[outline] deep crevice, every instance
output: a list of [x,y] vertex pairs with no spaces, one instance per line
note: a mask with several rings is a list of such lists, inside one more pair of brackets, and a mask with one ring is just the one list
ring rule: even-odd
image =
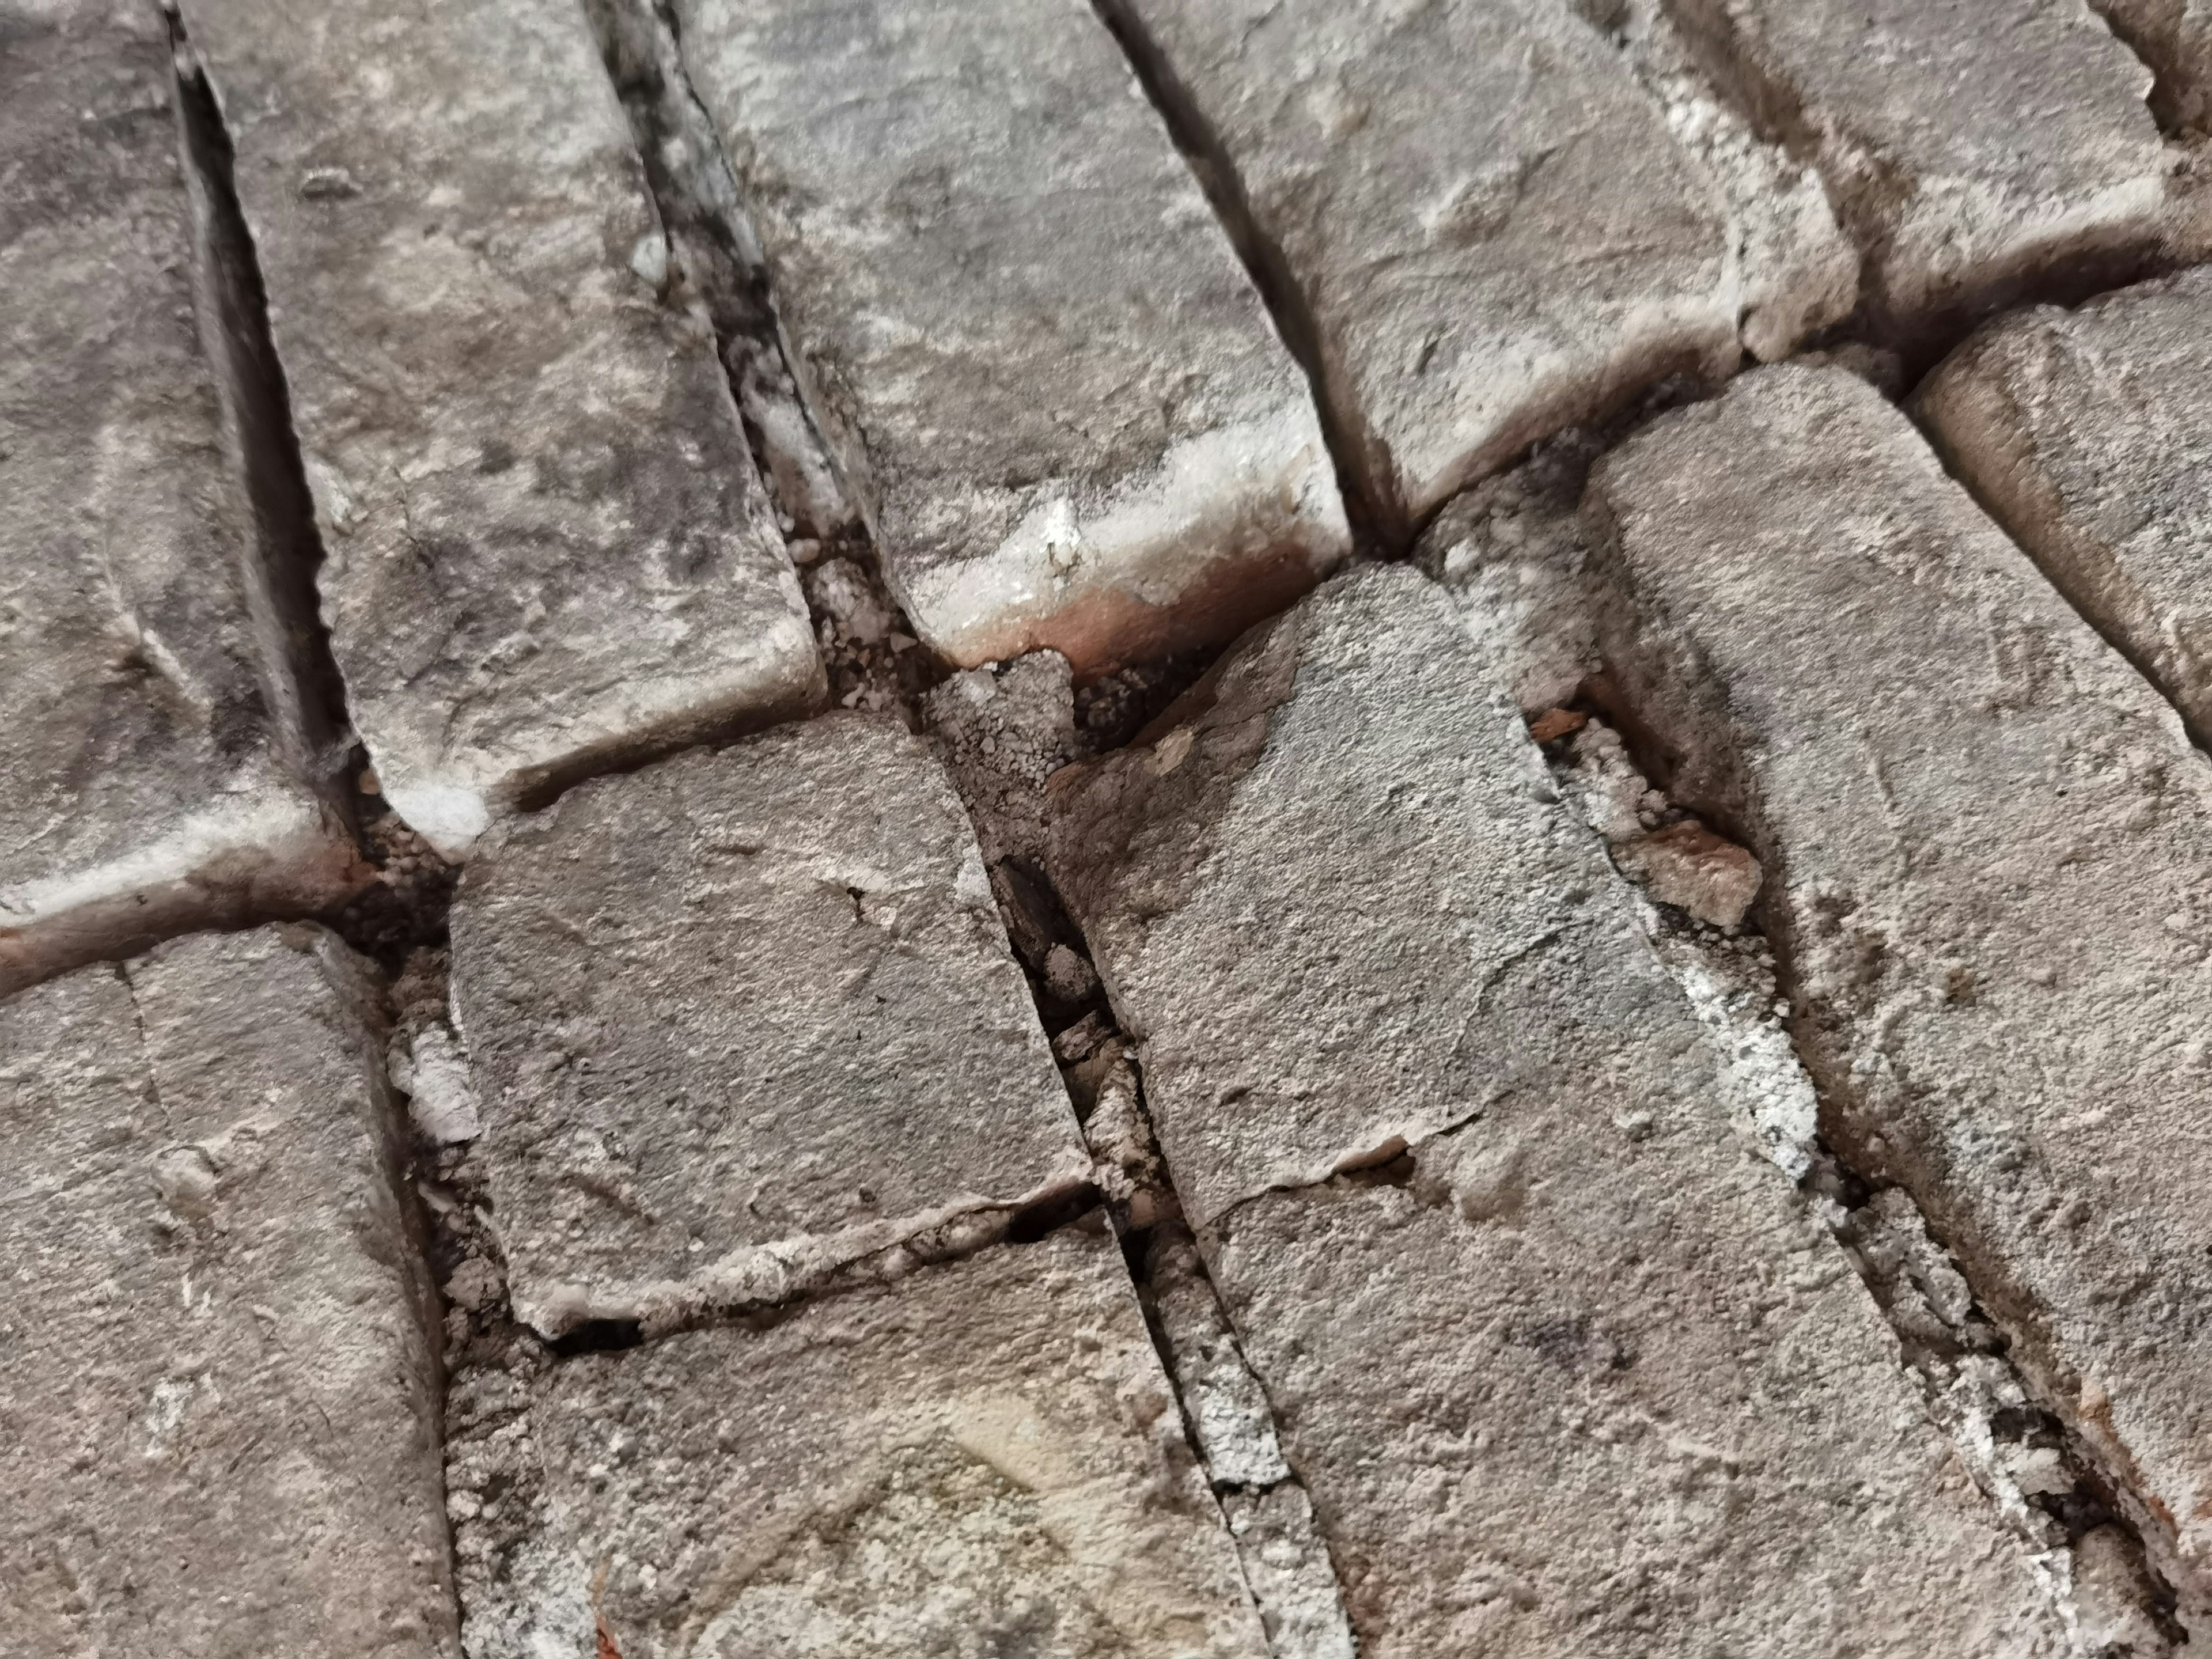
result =
[[363,803],[352,781],[364,762],[347,713],[344,686],[320,612],[317,576],[325,555],[291,414],[289,388],[270,328],[266,293],[251,231],[234,188],[235,152],[214,89],[193,52],[181,15],[169,9],[168,25],[185,168],[195,210],[203,338],[220,376],[226,420],[252,520],[245,576],[250,609],[262,646],[264,682],[295,769],[312,790],[334,810],[366,851]]
[[[2186,1645],[2176,1588],[2164,1574],[2142,1528],[2142,1508],[2056,1401],[2044,1397],[2033,1375],[2011,1359],[2014,1335],[1986,1307],[1962,1259],[1902,1184],[1879,1179],[1852,1158],[1833,1133],[1842,1116],[1806,1050],[1805,1027],[1818,1018],[1803,994],[1788,947],[1789,931],[1770,912],[1772,893],[1788,879],[1770,837],[1752,837],[1758,810],[1747,783],[1735,780],[1736,801],[1702,800],[1691,804],[1743,844],[1759,844],[1766,881],[1740,933],[1762,946],[1768,975],[1747,1002],[1771,1012],[1777,993],[1791,1013],[1737,1016],[1736,1053],[1750,1051],[1744,1037],[1755,1025],[1783,1039],[1790,1064],[1817,1105],[1817,1127],[1798,1162],[1768,1152],[1823,1208],[1826,1222],[1899,1340],[1900,1361],[1913,1373],[1936,1423],[1958,1441],[1978,1485],[2028,1548],[2075,1548],[2093,1530],[2113,1528],[2137,1590],[2132,1602],[2171,1645]],[[1705,964],[1717,983],[1741,981],[1742,964],[1720,963],[1712,948],[1720,933],[1655,902],[1647,927],[1660,959],[1680,977],[1673,957],[1686,952]],[[1606,693],[1595,705],[1607,720],[1626,716],[1640,739],[1626,745],[1633,760],[1678,761],[1649,721],[1638,721],[1615,676],[1595,677]],[[1578,805],[1611,853],[1610,839],[1583,799],[1598,783],[1564,739],[1542,745],[1564,799]],[[2047,1492],[2022,1489],[2012,1468],[2044,1451],[2056,1459],[2058,1484]],[[1970,1449],[1978,1422],[1990,1436],[1990,1452],[1978,1459]],[[2037,1536],[2039,1512],[2062,1534]],[[1632,872],[1618,866],[1622,879],[1638,885]]]
[[584,8],[623,111],[676,267],[706,313],[744,436],[797,565],[836,705],[895,712],[918,730],[918,702],[950,669],[921,640],[889,586],[880,557],[806,391],[806,379],[781,322],[772,276],[715,125],[687,77],[678,22],[666,0],[585,0]]
[[1323,441],[1330,453],[1357,547],[1378,556],[1401,557],[1408,550],[1416,532],[1399,494],[1387,451],[1370,430],[1352,388],[1339,384],[1318,319],[1284,251],[1255,213],[1230,151],[1177,74],[1162,46],[1148,32],[1129,0],[1092,0],[1100,21],[1119,45],[1133,75],[1188,162],[1226,237],[1247,270],[1289,353],[1307,378]]

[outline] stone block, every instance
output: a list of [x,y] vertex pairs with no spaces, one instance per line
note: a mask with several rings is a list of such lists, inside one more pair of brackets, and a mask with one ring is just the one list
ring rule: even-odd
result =
[[1343,507],[1308,388],[1194,179],[1097,18],[1072,0],[918,10],[879,0],[682,0],[675,8],[692,81],[721,131],[776,280],[781,316],[812,407],[878,545],[890,586],[925,641],[963,668],[1051,647],[1086,677],[1128,661],[1226,638],[1310,586],[1347,549]]
[[458,1653],[456,1611],[442,1509],[435,1300],[397,1186],[398,1116],[381,1074],[369,968],[321,929],[295,924],[240,935],[189,937],[118,967],[89,967],[0,1003],[0,1130],[9,1149],[7,1201],[0,1210],[0,1614],[17,1652],[69,1659],[107,1656],[317,1655],[331,1659],[448,1659]]
[[1717,401],[1668,416],[1599,464],[1588,504],[1625,591],[1607,653],[1627,702],[1673,765],[1669,796],[1747,839],[1770,877],[1761,902],[1792,996],[1798,1046],[1821,1096],[1823,1134],[1872,1181],[1905,1187],[2012,1342],[2008,1356],[2089,1448],[2179,1588],[2203,1595],[2212,1559],[2212,1153],[2202,1130],[2212,1098],[2212,771],[2153,690],[2081,619],[1942,469],[1908,421],[1866,384],[1836,370],[1773,368],[1745,378]]
[[741,430],[704,312],[674,266],[623,115],[580,8],[568,0],[453,0],[435,5],[301,9],[266,0],[191,0],[183,12],[234,137],[236,191],[255,240],[325,550],[322,605],[355,718],[393,810],[448,858],[462,855],[494,817],[575,775],[701,737],[788,716],[819,701],[823,681],[803,599]]
[[492,1194],[519,1316],[551,1336],[592,1318],[670,1321],[703,1307],[780,1300],[823,1273],[981,1211],[997,1215],[1087,1181],[1088,1158],[958,801],[924,745],[889,717],[841,714],[584,786],[498,834],[465,875],[453,915],[453,1004],[467,1046],[484,1133],[476,1152]]

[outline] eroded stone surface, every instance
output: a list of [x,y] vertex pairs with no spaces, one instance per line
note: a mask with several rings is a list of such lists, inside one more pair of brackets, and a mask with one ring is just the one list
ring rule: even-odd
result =
[[1918,393],[1916,408],[1953,469],[2098,629],[2141,664],[2200,733],[2212,732],[2212,272],[2198,271],[2109,295],[2071,313],[2045,307],[2010,314],[1989,326],[1944,363]]
[[2104,258],[2121,262],[2160,247],[2169,232],[2168,180],[2179,158],[2166,148],[2146,102],[2152,76],[2086,4],[2008,0],[1668,0],[1718,81],[1760,126],[1814,158],[1844,223],[1865,254],[1868,297],[1882,322],[1909,332],[1989,308],[2058,265]]
[[[1641,935],[1625,884],[1558,802],[1539,756],[1442,591],[1403,568],[1342,576],[1236,652],[1157,742],[1056,782],[1055,867],[1144,1060],[1147,1100],[1218,1285],[1333,1553],[1363,1655],[1652,1653],[1716,1641],[1731,1652],[2063,1652],[2029,1569],[1924,1416],[1873,1304],[1813,1213],[1761,1154],[1750,1100]],[[1355,1160],[1369,1172],[1312,1186]]]
[[769,1329],[690,1332],[637,1350],[457,1379],[450,1470],[471,1659],[672,1659],[835,1654],[844,1659],[1022,1654],[1039,1659],[1256,1659],[1266,1651],[1218,1510],[1195,1472],[1115,1242],[1071,1230],[807,1307]]
[[500,833],[467,873],[454,913],[453,983],[486,1134],[477,1152],[493,1194],[519,1316],[551,1335],[585,1318],[673,1317],[693,1307],[775,1298],[819,1273],[972,1209],[1011,1206],[1085,1179],[1089,1163],[958,802],[923,745],[888,717],[837,714],[583,787]]
[[[1278,249],[1312,317],[1333,404],[1356,434],[1368,490],[1400,520],[1419,520],[1468,481],[1558,428],[1605,409],[1663,373],[1683,368],[1717,376],[1734,368],[1747,290],[1726,187],[1704,159],[1671,134],[1667,113],[1618,52],[1565,0],[1447,0],[1447,3],[1126,0],[1227,154],[1261,233]],[[1801,331],[1850,309],[1849,282],[1811,317],[1757,336],[1764,349],[1786,350]],[[1824,204],[1804,204],[1826,226]]]
[[882,551],[890,582],[926,641],[965,667],[1049,646],[1085,672],[1226,636],[1304,590],[1346,550],[1344,513],[1307,389],[1192,178],[1103,28],[1083,5],[1020,2],[920,12],[877,0],[682,0],[676,9],[694,85],[720,125],[777,280],[781,313],[817,416]]
[[51,972],[191,927],[315,909],[342,896],[360,875],[342,830],[295,777],[295,738],[271,714],[265,662],[249,614],[247,514],[224,448],[219,392],[195,320],[193,215],[182,169],[167,33],[155,9],[13,0],[0,8],[0,153],[9,157],[0,186],[0,994]]
[[1765,906],[1794,990],[1799,1042],[1824,1097],[1823,1130],[1869,1176],[1907,1188],[2014,1342],[2010,1356],[2099,1455],[2172,1571],[2202,1586],[2212,1556],[2212,1338],[2194,1312],[2212,1299],[2212,1212],[2207,1212],[2207,937],[2212,937],[2212,777],[2153,690],[2091,631],[1942,470],[1904,417],[1860,382],[1834,371],[1775,368],[1741,382],[1720,400],[1670,416],[1601,464],[1590,489],[1632,602],[1608,653],[1637,711],[1677,765],[1672,797],[1747,832],[1770,875]]
[[495,814],[534,787],[690,737],[795,713],[819,697],[823,681],[802,599],[744,440],[702,312],[672,262],[624,120],[580,9],[568,0],[483,0],[305,10],[263,0],[192,0],[184,12],[235,138],[237,191],[256,240],[325,546],[323,606],[355,717],[394,810],[449,857],[464,852]]
[[0,1224],[0,1472],[10,1499],[0,1510],[0,1612],[12,1650],[66,1659],[123,1655],[315,1654],[336,1659],[428,1659],[457,1652],[436,1436],[439,1406],[431,1291],[394,1189],[396,1115],[380,1074],[368,968],[320,929],[289,927],[228,937],[194,936],[118,968],[87,968],[0,1005],[0,1129],[9,1148]]

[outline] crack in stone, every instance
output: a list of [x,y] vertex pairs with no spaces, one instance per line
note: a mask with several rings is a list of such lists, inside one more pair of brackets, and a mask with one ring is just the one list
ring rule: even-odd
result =
[[[2008,1339],[1975,1296],[1957,1260],[1935,1237],[1919,1207],[1902,1188],[1871,1183],[1818,1133],[1818,1095],[1789,1029],[1781,965],[1754,923],[1728,929],[1698,922],[1675,907],[1652,901],[1638,905],[1640,923],[1657,957],[1729,1058],[1735,1104],[1765,1153],[1810,1198],[1898,1339],[1899,1361],[1914,1374],[1928,1407],[1976,1483],[2029,1552],[2036,1579],[2068,1632],[2077,1659],[2142,1659],[2187,1644],[2176,1592],[2151,1559],[2142,1534],[2090,1449],[2006,1356]],[[1619,800],[1653,797],[1646,775],[1622,757],[1619,737],[1593,714],[1569,736],[1544,744],[1559,791],[1613,855],[1621,842]],[[1634,867],[1616,864],[1633,884]]]
[[1282,250],[1255,215],[1234,161],[1169,60],[1127,0],[1093,0],[1097,16],[1121,47],[1133,74],[1182,154],[1230,243],[1244,266],[1291,356],[1306,376],[1357,545],[1382,556],[1401,556],[1416,533],[1382,445],[1369,429],[1358,398],[1330,363],[1311,305]]

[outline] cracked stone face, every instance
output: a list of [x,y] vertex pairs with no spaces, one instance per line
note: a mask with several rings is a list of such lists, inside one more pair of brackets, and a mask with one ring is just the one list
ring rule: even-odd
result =
[[0,5],[0,150],[11,159],[0,188],[0,991],[181,929],[321,908],[362,878],[340,827],[293,772],[299,738],[271,714],[268,677],[283,671],[265,657],[251,616],[247,513],[225,444],[216,375],[203,350],[195,316],[193,212],[182,169],[167,40],[158,15],[101,4]]
[[1258,1659],[1267,1651],[1240,1583],[1234,1553],[1177,1428],[1175,1405],[1111,1238],[1066,1231],[819,1304],[762,1331],[724,1327],[524,1371],[465,1376],[458,1387],[448,1482],[459,1528],[471,1659],[618,1652],[626,1659],[756,1659],[834,1653],[846,1659],[1018,1654],[1054,1659],[1188,1656],[1189,1659]]
[[[1312,313],[1332,397],[1364,449],[1355,465],[1397,514],[1418,520],[1465,483],[1557,428],[1595,413],[1670,368],[1725,374],[1735,362],[1746,276],[1730,253],[1738,234],[1721,179],[1670,131],[1668,113],[1616,48],[1561,0],[1444,0],[1444,3],[1126,0],[1228,155],[1260,232],[1279,249]],[[1848,282],[1825,313],[1804,319],[1814,326],[1850,309]]]
[[922,744],[886,717],[836,715],[587,786],[497,836],[467,874],[454,914],[453,992],[485,1128],[480,1147],[520,1316],[550,1335],[589,1319],[672,1319],[694,1308],[778,1299],[820,1273],[981,1209],[1005,1210],[1087,1180],[1089,1164],[958,802]]
[[293,927],[178,941],[124,965],[87,968],[0,1004],[0,1130],[9,1147],[9,1199],[0,1212],[0,1596],[12,1648],[25,1654],[347,1654],[387,1659],[459,1659],[441,1500],[434,1316],[428,1275],[394,1188],[397,1120],[380,1075],[369,969],[321,929]]
[[2119,291],[2071,312],[2047,307],[2012,313],[1985,329],[1949,358],[1916,397],[1915,408],[1951,466],[2076,607],[2148,672],[2200,734],[2212,726],[2212,280],[2202,270]]
[[1638,713],[1678,763],[1676,796],[1746,828],[1772,878],[1765,902],[1793,967],[1802,1047],[1824,1099],[1823,1128],[1870,1176],[1905,1186],[1962,1259],[1984,1301],[2017,1337],[2013,1356],[2141,1504],[2174,1570],[2200,1581],[2212,1561],[2212,1382],[2201,1310],[2212,1297],[2212,1217],[2200,1199],[2212,1172],[2205,1136],[2208,928],[2212,928],[2212,778],[2152,689],[2062,600],[1941,468],[1905,417],[1862,382],[1834,371],[1776,368],[1741,380],[1719,400],[1668,416],[1600,463],[1589,509],[1607,536],[1631,604],[1609,650]]
[[1869,299],[1891,325],[1910,328],[1988,307],[2057,266],[2105,258],[2116,267],[2160,246],[2173,228],[2168,181],[2180,158],[2165,145],[2146,101],[2152,75],[2087,6],[2036,0],[1676,0],[1675,9],[1718,85],[1762,127],[1814,157],[1843,221],[1866,254]]
[[324,547],[323,609],[356,721],[392,808],[449,858],[464,853],[492,818],[531,789],[733,726],[790,716],[819,699],[823,678],[799,591],[743,438],[704,317],[672,268],[625,121],[580,7],[562,0],[492,0],[305,12],[264,0],[193,0],[184,13],[234,137],[238,194],[257,245]]
[[1223,639],[1309,587],[1347,548],[1343,510],[1307,388],[1186,167],[1137,88],[1111,37],[1083,5],[1006,0],[941,12],[866,0],[682,1],[675,7],[690,72],[748,194],[811,402],[877,538],[892,588],[929,644],[965,668],[1048,646],[1088,676],[1129,660]]
[[1846,1627],[1858,1652],[2063,1651],[2056,1615],[2038,1606],[2029,1568],[1926,1419],[1850,1263],[1763,1153],[1713,1045],[1632,921],[1626,885],[1554,796],[1540,758],[1441,589],[1401,568],[1341,576],[1233,653],[1213,680],[1161,720],[1166,734],[1055,782],[1054,865],[1143,1060],[1148,1100],[1214,1275],[1333,1550],[1363,1654],[1644,1652],[1714,1635],[1744,1653],[1820,1651]]

